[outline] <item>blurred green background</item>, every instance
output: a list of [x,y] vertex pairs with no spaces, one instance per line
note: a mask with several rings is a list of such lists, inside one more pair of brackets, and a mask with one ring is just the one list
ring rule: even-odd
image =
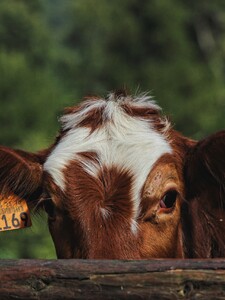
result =
[[[57,119],[65,106],[71,106],[88,94],[104,95],[117,88],[126,87],[132,92],[149,90],[165,112],[170,116],[177,130],[190,137],[198,139],[217,130],[224,128],[225,120],[225,0],[122,0],[109,1],[105,0],[0,0],[0,144],[32,151],[36,151],[51,144],[58,129]],[[53,245],[49,236],[45,216],[34,216],[32,228],[0,233],[0,258],[54,258],[55,254]]]

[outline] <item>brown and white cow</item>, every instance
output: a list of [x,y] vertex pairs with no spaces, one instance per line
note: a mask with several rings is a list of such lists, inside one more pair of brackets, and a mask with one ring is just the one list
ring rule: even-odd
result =
[[3,147],[0,148],[0,189],[3,194],[14,193],[26,199],[27,203],[43,207],[48,215],[49,229],[54,242],[58,258],[123,259],[137,259],[175,257],[225,257],[225,130],[198,142],[189,139],[176,132],[166,118],[160,114],[160,108],[146,95],[132,97],[123,93],[112,93],[105,99],[94,97],[86,100],[77,106],[67,109],[61,120],[61,131],[53,145],[48,149],[35,154]]

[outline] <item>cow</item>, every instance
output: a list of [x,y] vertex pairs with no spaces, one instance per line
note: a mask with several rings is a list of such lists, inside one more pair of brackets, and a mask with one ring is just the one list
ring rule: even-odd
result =
[[225,257],[225,131],[220,131],[200,141],[196,141],[186,137],[176,131],[158,106],[147,93],[132,96],[123,91],[108,94],[107,98],[97,97],[87,97],[79,105],[65,109],[64,115],[60,119],[61,129],[53,144],[47,149],[34,153],[0,146],[0,193],[6,195],[12,193],[26,200],[28,207],[44,209],[48,216],[48,227],[53,240],[58,258],[107,259],[191,258],[202,258]]

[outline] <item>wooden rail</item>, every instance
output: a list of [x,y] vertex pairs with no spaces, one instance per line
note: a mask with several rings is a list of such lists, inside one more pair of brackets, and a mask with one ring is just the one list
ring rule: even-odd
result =
[[80,260],[0,260],[0,299],[86,299],[107,299],[184,299],[225,299],[225,260],[218,259],[210,260],[168,260],[154,259],[156,260],[144,261]]

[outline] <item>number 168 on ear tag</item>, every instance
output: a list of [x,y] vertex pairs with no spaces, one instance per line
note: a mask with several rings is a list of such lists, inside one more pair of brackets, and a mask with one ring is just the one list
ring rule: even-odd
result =
[[0,196],[0,232],[3,231],[19,229],[20,229],[32,226],[31,222],[30,213],[27,205],[25,200],[21,199],[14,195],[13,195],[6,198],[4,196],[4,198]]

